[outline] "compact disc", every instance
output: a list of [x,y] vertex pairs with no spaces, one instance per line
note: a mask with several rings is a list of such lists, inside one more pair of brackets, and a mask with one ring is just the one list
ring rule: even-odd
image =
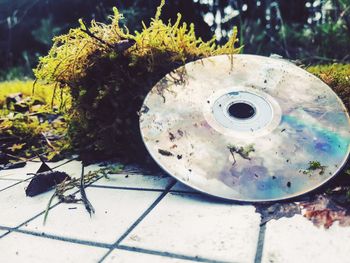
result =
[[148,94],[140,111],[140,129],[146,147],[153,158],[165,171],[188,186],[211,195],[227,199],[243,201],[270,201],[291,198],[315,189],[333,177],[345,165],[350,149],[350,127],[349,116],[342,102],[326,84],[304,70],[285,60],[251,55],[222,55],[199,60],[185,65],[170,73],[157,83]]

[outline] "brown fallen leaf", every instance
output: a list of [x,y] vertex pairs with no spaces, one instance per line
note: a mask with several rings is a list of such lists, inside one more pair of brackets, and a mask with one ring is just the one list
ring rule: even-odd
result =
[[337,220],[341,226],[350,226],[350,220],[349,207],[337,203],[333,200],[334,196],[330,195],[323,194],[316,197],[314,201],[305,203],[301,203],[301,207],[303,208],[303,214],[306,218],[310,220],[317,226],[323,226],[327,229],[332,226]]

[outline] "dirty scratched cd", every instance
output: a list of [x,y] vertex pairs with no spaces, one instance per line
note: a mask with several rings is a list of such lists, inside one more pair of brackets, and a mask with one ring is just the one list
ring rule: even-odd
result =
[[319,79],[298,67],[284,60],[250,55],[236,55],[232,56],[218,56],[200,60],[187,64],[164,77],[148,94],[141,109],[140,126],[142,137],[149,152],[156,162],[168,173],[188,186],[211,195],[227,199],[243,201],[270,201],[290,198],[311,191],[329,180],[344,166],[350,151],[350,126],[349,117],[343,104],[333,91]]

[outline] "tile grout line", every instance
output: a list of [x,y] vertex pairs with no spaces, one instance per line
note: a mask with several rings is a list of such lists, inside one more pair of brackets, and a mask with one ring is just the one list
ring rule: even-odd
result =
[[176,183],[176,182],[174,179],[166,188],[160,196],[148,207],[146,211],[142,213],[142,214],[126,231],[123,235],[121,235],[119,239],[114,243],[109,251],[98,261],[99,263],[103,262],[108,255],[116,248],[119,246],[119,245],[131,231],[135,229],[138,224],[152,211],[164,197],[168,194],[170,190]]
[[64,165],[73,161],[77,161],[80,162],[76,159],[78,158],[74,158],[70,159],[61,164],[57,165],[53,167],[49,167],[53,170],[56,169]]
[[10,233],[10,231],[6,229],[2,229],[0,226],[0,230],[1,229],[5,231],[8,231],[0,235],[0,239],[4,237]]
[[264,247],[265,237],[266,227],[266,223],[262,225],[260,225],[258,239],[256,252],[255,256],[254,263],[261,263],[262,261],[262,256]]
[[[33,231],[12,228],[8,227],[0,226],[0,230],[9,231],[0,237],[7,236],[8,233],[13,232],[39,237],[71,243],[88,246],[100,248],[111,249],[113,245],[106,243],[92,241],[77,239],[54,235],[49,234],[45,234]],[[165,252],[153,250],[138,248],[131,247],[127,246],[118,246],[115,248],[122,250],[153,255],[189,260],[197,262],[204,262],[221,263],[225,262],[208,259],[197,257],[193,257],[180,254]]]
[[31,179],[33,177],[29,178],[28,178],[24,180],[20,180],[15,183],[0,190],[0,192],[4,191],[15,186],[19,184],[27,181]]
[[13,228],[0,226],[0,229],[10,231],[2,236],[6,236],[9,233],[13,232],[20,233],[33,236],[62,241],[70,243],[72,243],[90,246],[94,247],[105,248],[110,249],[112,245],[107,243],[91,241],[78,239],[60,236],[58,235],[47,234],[42,232],[38,232],[22,229]]
[[0,178],[0,181],[9,181],[20,182],[24,180],[18,179],[4,178]]

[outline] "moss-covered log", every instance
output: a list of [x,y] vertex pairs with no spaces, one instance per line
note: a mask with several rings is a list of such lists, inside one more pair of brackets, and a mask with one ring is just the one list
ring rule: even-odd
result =
[[181,23],[181,14],[174,23],[165,23],[160,19],[161,11],[163,0],[149,26],[143,25],[143,31],[132,33],[118,25],[123,16],[115,9],[110,24],[103,24],[92,21],[90,27],[81,21],[81,26],[75,29],[71,29],[69,33],[55,38],[53,46],[48,55],[42,58],[35,73],[38,80],[50,83],[62,87],[69,87],[73,100],[74,113],[70,127],[70,133],[74,140],[76,146],[85,159],[95,159],[115,157],[127,160],[145,160],[146,155],[139,131],[137,113],[141,106],[145,96],[154,85],[167,73],[190,61],[219,54],[234,54],[239,52],[239,48],[234,47],[237,41],[236,35],[237,31],[233,28],[233,34],[225,45],[217,47],[214,37],[210,42],[205,42],[196,37],[193,24]]

